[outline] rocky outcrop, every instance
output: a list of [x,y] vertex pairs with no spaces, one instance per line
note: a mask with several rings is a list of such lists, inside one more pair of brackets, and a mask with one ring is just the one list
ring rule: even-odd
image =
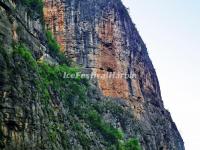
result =
[[[94,73],[101,74],[105,74],[111,72],[117,74],[133,74],[137,77],[132,80],[122,79],[111,79],[108,81],[105,79],[99,79],[99,84],[101,89],[105,96],[118,97],[126,99],[137,98],[143,100],[145,95],[149,93],[156,95],[158,99],[161,99],[160,95],[159,86],[154,69],[148,56],[146,48],[128,14],[127,11],[120,1],[83,1],[75,0],[63,2],[64,1],[56,1],[46,0],[44,9],[47,26],[52,31],[65,52],[73,58],[80,64],[87,68],[91,68]],[[60,40],[61,37],[64,40]]]
[[[182,140],[168,112],[164,108],[160,92],[159,82],[158,81],[155,70],[149,57],[147,51],[147,49],[125,8],[120,0],[88,0],[84,1],[80,0],[73,0],[67,1],[57,0],[59,1],[45,0],[45,19],[47,26],[54,34],[58,41],[62,46],[64,52],[86,68],[90,69],[94,73],[92,74],[103,75],[110,73],[117,74],[135,75],[133,79],[119,78],[98,78],[98,84],[104,96],[122,99],[128,103],[128,105],[132,107],[134,114],[142,124],[143,128],[147,132],[142,135],[148,135],[146,140],[149,141],[150,145],[146,146],[146,149],[184,149]],[[59,40],[61,32],[64,40]],[[61,18],[56,14],[62,14]],[[166,122],[162,126],[160,122]]]
[[0,14],[1,12],[0,25],[1,30],[0,33],[0,40],[1,46],[3,46],[8,49],[11,49],[11,45],[18,42],[23,41],[28,45],[34,50],[34,54],[37,58],[41,57],[42,53],[46,51],[44,34],[42,28],[39,18],[32,19],[34,18],[27,13],[31,13],[27,10],[30,8],[22,7],[22,5],[16,5],[15,1],[11,0],[1,0],[0,3]]
[[[89,82],[89,87],[85,81],[76,81],[64,79],[58,74],[64,70],[68,71],[65,66],[56,61],[60,58],[55,58],[49,54],[49,49],[41,22],[41,16],[31,11],[29,7],[23,5],[20,1],[6,0],[0,0],[0,44],[0,86],[0,149],[10,150],[11,149],[53,149],[57,150],[68,149],[117,149],[121,143],[125,143],[130,138],[138,138],[143,150],[156,150],[160,149],[167,150],[183,150],[184,146],[183,141],[168,111],[164,109],[163,105],[158,80],[155,71],[147,53],[146,47],[138,33],[127,12],[120,0],[45,0],[44,11],[44,18],[47,26],[52,32],[61,46],[61,50],[68,56],[75,60],[79,64],[88,72],[99,75],[104,75],[108,73],[134,75],[134,79],[126,78],[100,78],[94,79]],[[44,58],[50,65],[40,65]],[[123,138],[117,129],[125,133]],[[25,47],[15,46],[22,42]]]

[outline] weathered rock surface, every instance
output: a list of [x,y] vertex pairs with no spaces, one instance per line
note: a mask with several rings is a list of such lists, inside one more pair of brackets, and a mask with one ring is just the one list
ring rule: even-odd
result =
[[72,96],[67,100],[63,98],[64,93],[69,93],[70,89],[66,87],[49,87],[48,91],[50,96],[48,105],[41,103],[44,99],[34,83],[40,81],[40,77],[26,60],[18,55],[11,55],[14,50],[12,45],[20,42],[25,43],[31,51],[33,57],[36,61],[47,56],[47,61],[57,64],[55,60],[48,55],[48,49],[40,20],[29,16],[27,8],[19,4],[19,1],[5,0],[0,0],[0,70],[0,149],[4,149],[8,150],[15,149],[55,149],[59,150],[66,149],[95,149],[108,149],[111,143],[99,129],[94,129],[90,123],[85,119],[80,117],[81,110],[86,107],[90,108],[94,107],[104,119],[113,126],[124,131],[126,139],[133,137],[138,138],[144,150],[184,150],[184,143],[168,111],[164,109],[157,77],[155,71],[147,53],[146,47],[133,24],[125,8],[122,4],[120,0],[45,0],[44,15],[47,26],[51,29],[65,54],[69,56],[75,60],[85,68],[99,75],[108,73],[135,74],[136,78],[132,79],[99,79],[92,81],[87,94],[87,105],[79,100],[76,95]]
[[[104,79],[98,78],[98,83],[103,95],[115,98],[120,98],[127,102],[133,109],[134,115],[138,118],[138,122],[142,123],[146,137],[144,140],[148,141],[150,145],[145,145],[146,149],[184,149],[183,142],[168,112],[164,108],[160,92],[159,82],[158,81],[155,70],[149,57],[147,51],[147,49],[125,8],[120,0],[73,0],[65,1],[59,0],[55,1],[49,0],[45,0],[45,19],[47,26],[54,34],[58,41],[62,46],[64,52],[86,68],[90,68],[94,74],[102,75],[107,73],[124,74],[133,74],[137,77],[133,79],[117,78]],[[58,14],[62,14],[60,18]],[[61,36],[64,40],[60,40]],[[164,124],[160,125],[162,121]]]
[[127,11],[120,1],[82,1],[78,0],[64,1],[58,1],[46,0],[44,10],[45,14],[45,18],[48,28],[50,28],[61,45],[63,50],[80,64],[87,68],[91,68],[94,73],[101,74],[105,74],[111,72],[117,74],[136,74],[136,79],[131,80],[114,78],[109,80],[105,79],[99,79],[99,84],[101,89],[105,96],[118,97],[126,99],[131,99],[134,97],[143,100],[145,95],[154,94],[157,99],[161,99],[158,81],[157,80],[153,66],[148,56],[146,48],[128,14]]

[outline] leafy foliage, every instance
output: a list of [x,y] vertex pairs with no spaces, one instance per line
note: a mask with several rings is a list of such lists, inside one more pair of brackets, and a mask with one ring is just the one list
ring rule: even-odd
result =
[[46,31],[47,42],[48,44],[49,50],[49,54],[54,58],[61,64],[66,64],[70,65],[70,61],[68,57],[68,60],[62,51],[61,53],[60,47],[53,35],[50,31]]
[[17,44],[19,45],[15,45],[14,50],[14,55],[17,54],[21,55],[23,57],[25,61],[31,65],[31,67],[36,68],[36,62],[31,53],[29,49],[28,51],[28,47],[27,49],[23,44]]
[[104,135],[104,136],[114,143],[117,142],[119,141],[117,140],[122,140],[123,138],[123,132],[111,126],[110,124],[106,123],[104,122],[106,121],[103,121],[100,115],[101,114],[96,113],[98,112],[94,110],[92,111],[90,111],[89,116],[90,121],[93,127],[94,127],[100,130]]
[[92,141],[85,133],[83,125],[74,121],[72,127],[75,132],[76,130],[76,132],[78,136],[77,137],[79,140],[81,144],[84,148],[85,149],[89,149],[92,142]]
[[139,143],[138,139],[132,138],[130,139],[124,143],[122,144],[121,145],[121,150],[141,150],[141,147]]
[[46,35],[48,43],[48,46],[50,50],[50,54],[51,52],[53,56],[54,55],[58,53],[59,53],[60,49],[60,47],[57,43],[55,39],[50,31],[46,31]]

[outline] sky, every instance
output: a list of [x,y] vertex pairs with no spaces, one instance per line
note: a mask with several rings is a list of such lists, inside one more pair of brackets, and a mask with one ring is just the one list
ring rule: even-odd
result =
[[198,0],[122,0],[126,7],[129,8],[129,13],[148,49],[149,54],[156,70],[161,88],[162,97],[164,102],[165,108],[169,110],[180,132],[185,143],[185,150],[200,150],[200,1]]

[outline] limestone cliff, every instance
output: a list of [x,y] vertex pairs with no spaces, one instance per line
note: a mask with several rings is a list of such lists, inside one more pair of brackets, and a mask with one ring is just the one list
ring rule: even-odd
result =
[[119,0],[111,1],[113,0],[105,1],[102,0],[98,1],[82,1],[78,0],[64,1],[56,1],[46,0],[45,3],[44,13],[47,26],[53,32],[56,37],[58,42],[62,45],[62,50],[75,59],[80,64],[87,68],[91,68],[92,71],[98,74],[104,74],[108,72],[112,72],[124,74],[136,74],[136,80],[118,80],[112,79],[108,81],[103,80],[99,80],[100,87],[105,96],[119,97],[126,99],[130,99],[134,96],[143,100],[145,95],[149,94],[154,94],[157,99],[161,99],[160,95],[159,86],[154,69],[148,56],[146,48],[128,14],[126,9]]
[[[169,112],[164,108],[160,92],[160,89],[155,70],[148,55],[146,47],[130,18],[126,9],[120,0],[44,0],[44,17],[46,28],[51,30],[66,56],[71,58],[83,67],[81,68],[88,72],[100,75],[108,73],[134,75],[134,79],[126,78],[99,78],[88,81],[63,79],[62,76],[63,71],[74,73],[74,68],[69,68],[68,61],[64,61],[59,52],[51,52],[58,47],[52,46],[48,34],[45,34],[44,28],[41,22],[43,18],[39,12],[34,12],[37,8],[35,4],[30,9],[30,4],[21,0],[0,0],[0,69],[1,67],[0,79],[0,149],[73,149],[128,149],[130,142],[130,138],[138,139],[142,149],[147,150],[184,150],[184,144],[175,124],[172,120]],[[44,59],[47,64],[43,64]],[[133,149],[137,149],[136,145]]]
[[[103,79],[97,79],[103,95],[122,99],[128,103],[133,109],[134,115],[146,126],[145,129],[150,135],[154,135],[153,130],[160,132],[165,129],[169,136],[171,128],[160,126],[158,122],[162,120],[169,120],[170,124],[174,124],[170,118],[170,116],[163,106],[158,80],[153,66],[147,52],[147,49],[130,17],[129,16],[127,11],[120,0],[79,0],[59,1],[45,0],[44,15],[47,26],[54,34],[58,41],[62,46],[62,50],[69,56],[70,56],[80,64],[89,69],[94,73],[102,75],[111,72],[117,74],[135,74],[136,78],[132,79],[119,78]],[[153,142],[156,138],[163,139],[165,135],[156,134],[160,136],[151,137]],[[171,147],[166,142],[165,147]],[[156,123],[158,126],[151,126]]]

